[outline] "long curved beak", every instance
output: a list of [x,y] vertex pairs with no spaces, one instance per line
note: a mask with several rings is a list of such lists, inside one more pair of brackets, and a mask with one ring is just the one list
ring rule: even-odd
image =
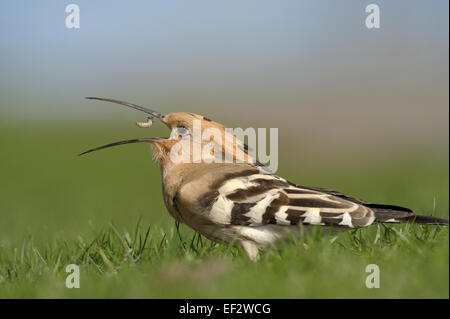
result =
[[129,144],[134,143],[147,142],[152,143],[160,140],[164,138],[156,137],[154,138],[140,138],[128,140],[120,141],[105,145],[94,148],[78,154],[79,156],[92,152],[111,147],[119,145]]
[[146,113],[159,119],[163,122],[164,116],[164,115],[160,113],[138,105],[123,101],[108,98],[90,97],[86,97],[86,99],[98,100],[108,102],[110,102],[126,106]]

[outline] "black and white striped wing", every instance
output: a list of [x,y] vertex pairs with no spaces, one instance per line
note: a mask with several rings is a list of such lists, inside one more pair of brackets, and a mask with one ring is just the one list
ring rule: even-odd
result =
[[218,223],[236,225],[258,226],[267,224],[294,225],[300,224],[333,225],[352,228],[368,226],[374,222],[375,218],[374,212],[369,208],[359,203],[348,200],[317,190],[297,186],[275,175],[250,172],[245,176],[239,176],[224,180],[210,193],[215,195],[210,197],[207,210],[210,221]]

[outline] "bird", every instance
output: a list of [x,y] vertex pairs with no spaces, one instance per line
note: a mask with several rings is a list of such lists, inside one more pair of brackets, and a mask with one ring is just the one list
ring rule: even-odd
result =
[[[256,262],[260,257],[260,251],[266,247],[280,247],[280,243],[301,236],[302,231],[320,226],[338,232],[346,230],[368,227],[376,223],[409,223],[448,226],[448,220],[430,216],[415,215],[411,209],[401,206],[370,203],[330,189],[298,185],[273,173],[248,153],[248,146],[225,130],[223,125],[201,115],[187,112],[177,112],[164,115],[142,106],[109,98],[87,97],[87,99],[116,103],[141,111],[149,115],[147,122],[136,124],[140,127],[149,127],[155,117],[170,129],[171,133],[169,137],[147,137],[121,141],[93,148],[78,155],[82,155],[114,146],[133,143],[149,143],[153,148],[153,156],[161,171],[164,203],[170,215],[179,223],[183,223],[210,240],[216,242],[241,246],[250,259]],[[222,134],[222,140],[217,143],[211,140],[199,141],[201,147],[210,142],[226,155],[232,158],[232,162],[202,160],[194,162],[191,153],[188,161],[175,162],[171,158],[175,147],[184,141],[191,142],[190,149],[194,147],[195,120],[201,124],[201,130],[214,129]]]

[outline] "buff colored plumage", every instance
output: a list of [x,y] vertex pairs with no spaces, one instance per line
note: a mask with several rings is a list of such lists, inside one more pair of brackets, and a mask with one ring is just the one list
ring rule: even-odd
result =
[[[197,114],[181,112],[164,115],[137,105],[116,100],[99,98],[88,98],[117,103],[137,109],[161,120],[171,131],[170,138],[142,138],[118,142],[88,150],[82,154],[117,145],[141,142],[146,142],[153,145],[155,159],[161,170],[165,206],[174,219],[187,225],[209,239],[217,242],[238,243],[253,261],[258,260],[260,247],[276,246],[282,241],[295,235],[299,236],[301,231],[312,225],[319,225],[336,230],[350,229],[370,226],[375,222],[413,222],[424,224],[449,225],[447,220],[425,216],[416,215],[408,208],[390,205],[371,204],[331,190],[297,185],[273,174],[248,154],[246,144],[227,133],[223,125]],[[212,143],[219,146],[221,152],[233,159],[233,163],[196,161],[193,157],[194,152],[190,152],[188,162],[174,162],[171,153],[180,141],[192,142],[189,146],[192,150],[198,142],[202,146]],[[221,133],[222,139],[216,144],[213,138],[194,142],[195,121],[201,124],[201,131],[216,130]],[[139,123],[139,127],[150,127],[151,121]]]

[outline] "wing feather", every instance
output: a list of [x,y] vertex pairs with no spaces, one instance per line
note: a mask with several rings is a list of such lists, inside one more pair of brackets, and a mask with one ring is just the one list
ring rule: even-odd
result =
[[241,175],[235,174],[221,183],[215,183],[214,187],[209,190],[207,198],[209,202],[207,216],[212,222],[233,225],[259,226],[269,224],[288,225],[306,224],[333,225],[353,228],[370,225],[375,219],[373,211],[369,208],[356,202],[317,189],[307,188],[295,185],[278,176],[270,174],[254,173],[250,174],[247,170]]

